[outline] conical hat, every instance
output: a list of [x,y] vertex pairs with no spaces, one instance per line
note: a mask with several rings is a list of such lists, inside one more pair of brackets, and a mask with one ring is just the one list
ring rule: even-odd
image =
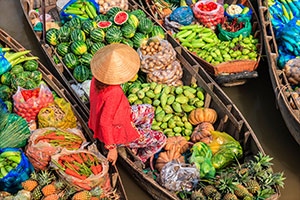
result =
[[95,78],[99,81],[105,84],[112,85],[116,85],[124,83],[134,78],[138,72],[140,67],[140,59],[138,53],[132,48],[127,45],[123,44],[111,44],[104,47],[97,51],[93,57],[90,64],[92,73]]

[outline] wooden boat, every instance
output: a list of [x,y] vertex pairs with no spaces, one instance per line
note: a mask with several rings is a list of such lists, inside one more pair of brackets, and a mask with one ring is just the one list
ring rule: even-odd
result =
[[[41,62],[37,60],[39,66],[38,70],[42,73],[43,79],[50,89],[56,92],[59,97],[64,99],[71,104],[72,109],[83,131],[84,135],[88,141],[95,142],[92,134],[90,129],[89,129],[87,121],[88,121],[88,117],[81,114],[84,113],[81,108],[76,102],[66,89],[62,85],[49,71]],[[112,186],[115,190],[116,188],[121,200],[127,200],[127,198],[117,167],[110,167],[110,175]],[[25,48],[4,31],[5,30],[0,29],[0,43],[5,47],[11,48],[13,51],[17,52],[26,50]],[[34,57],[30,52],[27,56]],[[101,145],[97,144],[99,149]]]
[[292,89],[284,72],[277,68],[278,49],[273,30],[268,6],[265,1],[259,0],[258,2],[261,22],[262,26],[265,45],[266,52],[268,60],[270,77],[278,106],[280,110],[284,120],[290,132],[300,146],[300,106],[295,99],[292,93]]
[[[212,75],[217,83],[224,86],[232,86],[241,85],[245,83],[249,79],[258,77],[258,73],[255,71],[258,67],[261,56],[262,50],[262,44],[261,46],[262,38],[261,26],[259,20],[254,8],[249,0],[225,0],[224,3],[231,4],[241,4],[248,7],[252,9],[253,13],[252,14],[252,21],[251,19],[252,26],[252,30],[253,36],[259,40],[259,43],[257,47],[258,53],[257,61],[251,60],[237,60],[224,62],[214,66],[205,60],[198,56],[194,54],[184,47],[183,48],[190,53],[201,66],[211,75]],[[174,33],[178,32],[178,29],[169,27],[171,26],[166,25],[164,16],[158,9],[157,5],[156,5],[154,0],[147,0],[145,1],[138,1],[144,3],[146,8],[147,8],[155,19],[160,22],[160,24],[165,30],[170,31]]]
[[[219,115],[219,119],[216,124],[217,130],[229,133],[240,142],[244,150],[244,156],[241,160],[241,162],[250,159],[259,152],[264,153],[263,149],[257,138],[248,123],[237,108],[221,89],[202,68],[197,61],[194,60],[174,39],[170,34],[166,33],[166,38],[171,44],[177,53],[177,58],[182,63],[183,71],[183,76],[182,80],[186,86],[192,83],[196,83],[205,90],[206,96],[205,107],[209,107],[215,109]],[[161,186],[153,179],[152,175],[145,174],[141,165],[138,164],[138,158],[128,149],[120,152],[119,161],[129,172],[142,188],[148,192],[154,199],[169,199],[178,200],[176,194],[169,191]],[[129,1],[129,9],[143,9],[133,1]],[[278,188],[276,188],[276,194],[270,199],[278,199],[280,195]],[[146,12],[148,18],[155,20]],[[25,2],[25,0],[21,0],[21,4]],[[24,13],[28,16],[26,11],[24,8]],[[53,8],[51,13],[55,12]],[[27,21],[31,24],[30,20]]]

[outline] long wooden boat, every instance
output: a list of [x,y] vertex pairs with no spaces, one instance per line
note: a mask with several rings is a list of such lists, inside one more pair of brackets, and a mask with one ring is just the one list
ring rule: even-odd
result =
[[258,3],[259,7],[260,17],[262,25],[265,46],[265,50],[267,55],[268,60],[270,77],[275,95],[277,104],[280,110],[284,120],[290,132],[300,146],[300,106],[295,99],[292,93],[292,89],[284,72],[277,67],[278,50],[270,18],[269,8],[266,2],[262,0],[259,0]]
[[[177,59],[181,62],[183,70],[183,76],[182,80],[186,86],[192,83],[197,83],[199,87],[203,88],[206,93],[205,107],[209,107],[214,109],[218,112],[219,119],[216,124],[217,130],[226,132],[232,135],[235,139],[239,141],[243,148],[244,152],[244,156],[241,160],[241,162],[250,159],[259,152],[264,153],[263,149],[257,138],[248,123],[234,104],[206,72],[206,71],[201,68],[198,62],[191,57],[188,52],[183,49],[174,39],[170,34],[166,33],[166,38],[171,44],[177,53]],[[120,152],[119,161],[129,172],[138,183],[145,190],[155,199],[169,199],[178,200],[176,194],[169,191],[161,186],[153,179],[152,175],[145,174],[141,165],[136,162],[139,159],[128,149],[125,151]],[[132,1],[129,1],[129,5],[130,9],[144,9],[136,3]],[[278,188],[276,188],[276,194],[270,199],[278,199],[280,195]],[[146,12],[148,19],[149,17],[154,22],[156,21]],[[57,12],[52,8],[51,13]],[[24,9],[25,15],[29,16],[26,13],[26,9]],[[25,2],[25,0],[21,0],[21,4]],[[31,24],[30,20],[27,21]]]
[[[217,83],[224,86],[233,86],[245,84],[247,80],[258,77],[258,74],[256,70],[259,64],[261,58],[262,50],[262,44],[261,46],[263,35],[262,37],[261,26],[259,20],[254,8],[249,0],[225,0],[224,3],[231,4],[240,4],[248,7],[252,9],[252,18],[251,22],[252,26],[252,32],[253,36],[259,40],[257,47],[258,51],[257,50],[258,56],[256,61],[250,60],[237,60],[224,62],[214,66],[202,58],[194,54],[184,47],[183,48],[190,53],[201,66],[211,75],[212,75]],[[170,27],[165,22],[165,18],[159,10],[156,4],[155,5],[156,0],[148,0],[144,1],[138,1],[142,4],[143,3],[145,8],[149,11],[156,20],[160,22],[160,25],[166,30],[175,33],[179,31],[179,29]]]
[[[70,103],[73,111],[83,131],[84,135],[88,141],[95,142],[95,139],[94,139],[90,129],[89,129],[87,121],[88,121],[88,117],[81,114],[84,113],[81,108],[74,99],[64,87],[50,72],[41,62],[37,60],[39,66],[38,70],[42,73],[43,79],[52,91],[55,91],[59,98],[63,98]],[[117,167],[110,167],[110,175],[112,186],[113,188],[117,189],[119,195],[121,200],[127,200],[127,196],[121,179],[118,171]],[[23,46],[10,36],[4,30],[0,29],[0,43],[5,47],[11,48],[13,51],[17,52],[27,50]],[[26,55],[32,57],[34,56],[30,53]],[[99,150],[101,150],[100,146],[101,145],[97,144]]]

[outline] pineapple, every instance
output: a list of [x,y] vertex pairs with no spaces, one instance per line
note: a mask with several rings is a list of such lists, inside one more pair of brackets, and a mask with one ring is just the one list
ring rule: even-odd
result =
[[71,196],[77,191],[73,188],[75,187],[67,186],[60,194],[60,200],[66,200],[70,199],[70,195]]
[[91,192],[90,192],[86,190],[79,192],[74,195],[72,199],[73,200],[90,200],[90,199],[92,196]]
[[221,199],[221,195],[216,189],[213,185],[209,185],[205,187],[204,186],[203,190],[206,196],[208,197],[212,200],[219,200]]
[[223,200],[238,200],[237,196],[235,194],[231,193],[227,193],[223,198]]
[[234,192],[237,197],[242,198],[243,198],[247,196],[253,196],[245,187],[239,184],[240,185],[236,185],[234,189]]
[[53,194],[49,195],[42,200],[58,200],[59,199],[59,195],[57,194]]
[[55,188],[54,184],[50,184],[48,185],[47,185],[42,188],[42,192],[44,196],[48,196],[53,194],[56,193],[56,186]]
[[206,199],[202,192],[199,190],[195,191],[193,191],[191,195],[191,200],[205,200]]
[[249,180],[245,182],[245,184],[247,188],[250,193],[255,194],[260,190],[260,186],[258,182],[256,180],[250,179]]
[[32,199],[35,200],[40,200],[42,197],[43,196],[41,192],[41,186],[38,186],[33,190],[32,195]]
[[22,183],[22,188],[23,186],[24,190],[26,190],[30,192],[34,190],[37,186],[38,185],[37,178],[37,173],[33,172],[31,175],[30,179]]
[[56,179],[54,175],[50,172],[46,170],[40,172],[38,178],[39,183],[42,188],[42,190],[41,190],[44,196],[47,196],[55,193],[56,192],[56,188],[55,188],[54,184],[51,184],[53,180],[55,180]]

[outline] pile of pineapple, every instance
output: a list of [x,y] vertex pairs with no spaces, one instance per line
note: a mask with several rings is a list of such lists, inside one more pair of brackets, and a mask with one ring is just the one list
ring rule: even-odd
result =
[[[97,187],[91,191],[78,191],[73,187],[56,178],[52,171],[46,170],[45,171],[41,171],[37,173],[35,172],[32,173],[30,179],[22,183],[23,190],[20,191],[14,196],[6,192],[1,192],[0,199],[7,200],[13,200],[17,199],[28,200],[66,200],[70,199],[75,200],[98,200],[102,199],[101,196],[103,192],[101,188]],[[1,197],[2,194],[2,199]],[[108,199],[110,198],[105,198]]]
[[275,186],[283,187],[284,184],[283,181],[284,180],[283,173],[273,173],[270,167],[273,164],[269,162],[273,159],[268,156],[264,156],[263,154],[259,153],[254,159],[242,165],[238,165],[226,168],[223,170],[218,172],[216,178],[213,180],[203,180],[200,184],[200,189],[192,192],[191,196],[191,200],[235,200],[246,200],[265,199],[276,193]]

